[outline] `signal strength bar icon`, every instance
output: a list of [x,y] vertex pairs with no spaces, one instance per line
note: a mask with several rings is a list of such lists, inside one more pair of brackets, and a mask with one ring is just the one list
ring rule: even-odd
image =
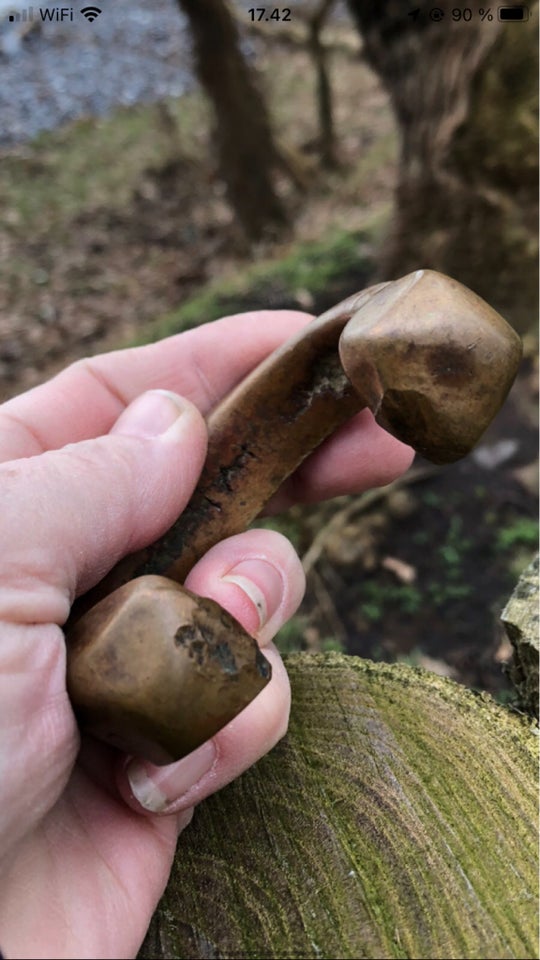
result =
[[89,22],[93,22],[99,15],[102,12],[101,9],[95,6],[88,6],[83,8],[82,8],[80,12]]

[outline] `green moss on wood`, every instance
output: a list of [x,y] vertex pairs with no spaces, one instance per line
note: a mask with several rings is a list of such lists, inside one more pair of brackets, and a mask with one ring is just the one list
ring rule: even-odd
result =
[[410,667],[375,664],[350,657],[297,655],[286,660],[293,688],[293,707],[289,734],[268,757],[197,811],[193,824],[180,840],[171,880],[140,956],[144,957],[285,958],[528,958],[536,956],[537,881],[535,740],[528,721],[454,683]]

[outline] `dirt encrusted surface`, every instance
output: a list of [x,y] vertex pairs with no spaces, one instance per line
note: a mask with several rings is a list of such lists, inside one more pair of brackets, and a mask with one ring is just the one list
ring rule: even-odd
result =
[[[279,262],[290,255],[296,241],[314,242],[337,228],[356,231],[390,206],[395,178],[395,129],[386,97],[365,65],[349,57],[334,70],[341,167],[325,174],[317,168],[311,68],[304,54],[277,49],[260,62],[285,137],[306,161],[307,192],[289,199],[295,219],[295,237],[248,249],[239,233],[215,169],[205,106],[170,101],[145,113],[125,110],[112,127],[109,120],[88,118],[38,140],[7,146],[0,158],[0,369],[2,400],[40,382],[77,357],[119,346],[145,336],[153,320],[179,307],[211,281],[229,278],[261,260]],[[528,341],[520,375],[507,403],[473,455],[443,470],[418,460],[409,475],[389,488],[310,509],[296,508],[285,523],[309,569],[307,596],[299,616],[281,636],[282,647],[317,651],[336,647],[361,656],[419,664],[505,699],[511,696],[504,665],[511,651],[498,617],[521,571],[527,564],[537,545],[537,368],[535,344]],[[274,281],[232,300],[226,311],[289,306],[318,312],[369,281],[377,250],[368,246],[358,251],[358,267],[335,275],[326,293],[314,297],[301,281]],[[362,112],[358,111],[359,81],[362,87]]]

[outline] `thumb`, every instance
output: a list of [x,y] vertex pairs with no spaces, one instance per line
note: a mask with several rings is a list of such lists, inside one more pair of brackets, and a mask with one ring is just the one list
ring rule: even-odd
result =
[[65,623],[75,594],[83,592],[99,581],[118,559],[152,542],[169,527],[187,504],[202,467],[206,448],[206,429],[199,411],[187,401],[167,391],[155,390],[140,395],[123,413],[107,436],[72,444],[58,450],[0,465],[0,612],[0,619],[26,623]]
[[91,586],[123,555],[157,538],[183,509],[197,480],[205,454],[206,434],[203,418],[190,403],[164,391],[152,391],[140,396],[124,411],[109,435],[0,465],[0,851],[6,850],[32,829],[57,800],[66,785],[77,750],[78,738],[65,688],[65,644],[59,625],[66,621],[75,592]]

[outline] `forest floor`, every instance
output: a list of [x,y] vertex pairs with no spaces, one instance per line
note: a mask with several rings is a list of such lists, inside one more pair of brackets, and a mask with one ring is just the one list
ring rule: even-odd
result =
[[[326,172],[318,166],[312,67],[304,53],[274,48],[258,60],[279,135],[301,161],[307,187],[302,195],[283,188],[294,220],[294,237],[248,249],[234,222],[212,160],[207,107],[197,93],[157,105],[126,108],[99,119],[88,117],[0,153],[0,374],[3,400],[40,382],[77,357],[154,338],[227,313],[262,307],[293,307],[318,312],[370,282],[376,270],[377,247],[390,215],[396,168],[396,133],[387,97],[360,59],[342,55],[332,63],[340,165]],[[511,695],[503,666],[511,652],[498,618],[515,580],[536,550],[538,469],[536,424],[537,369],[534,339],[527,338],[524,365],[509,400],[473,455],[443,470],[417,460],[410,474],[392,487],[313,508],[294,509],[279,524],[292,538],[309,567],[308,592],[301,612],[281,634],[281,648],[341,649],[375,659],[408,660],[505,699]]]

